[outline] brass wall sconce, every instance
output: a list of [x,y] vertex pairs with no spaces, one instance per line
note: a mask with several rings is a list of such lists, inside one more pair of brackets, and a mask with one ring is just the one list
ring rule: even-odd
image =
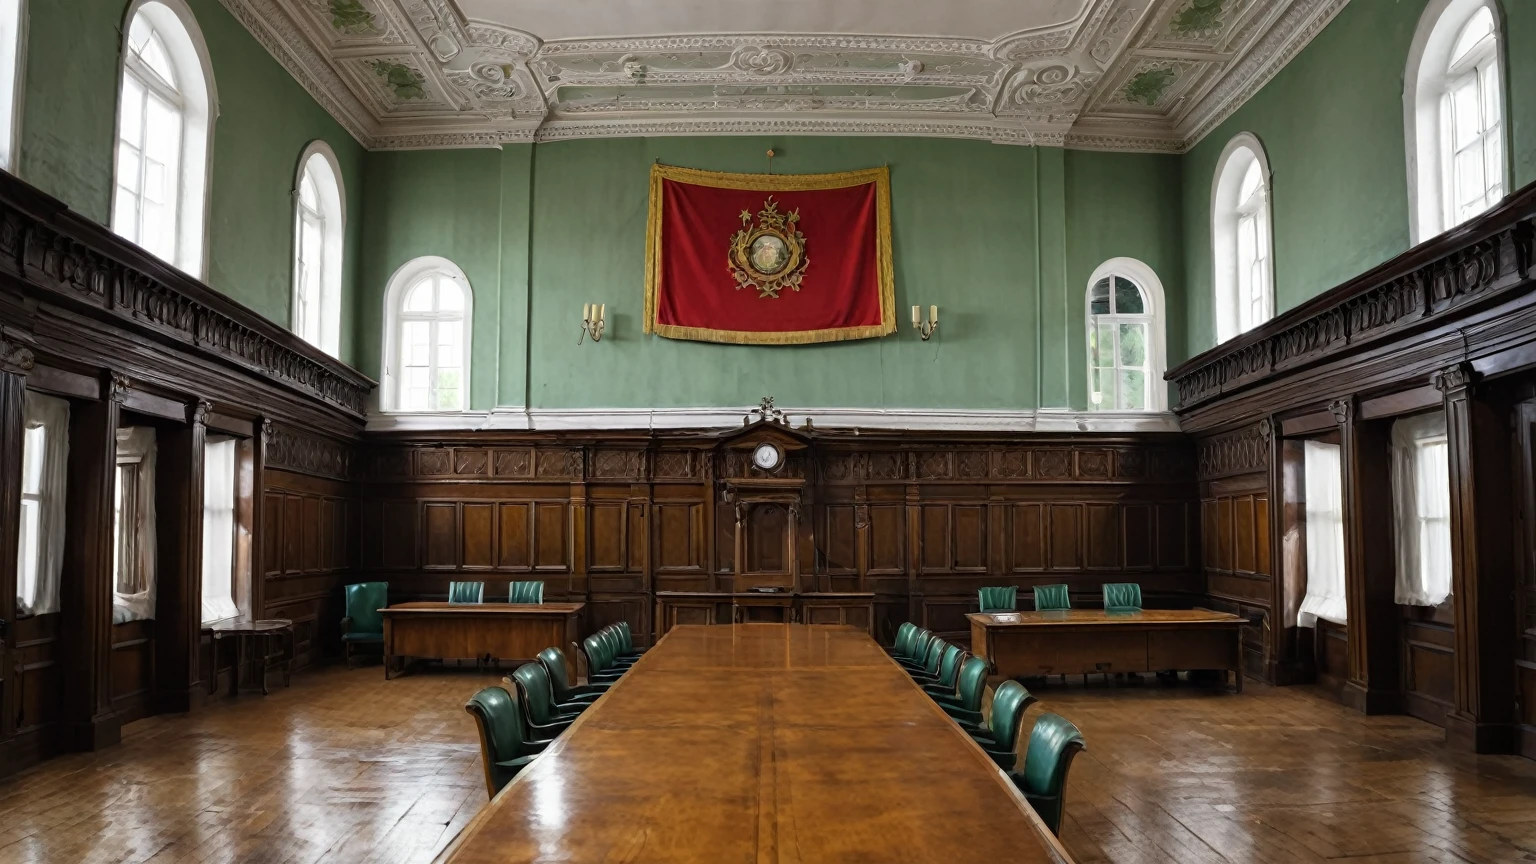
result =
[[922,340],[927,342],[936,330],[938,326],[938,305],[930,305],[928,320],[923,321],[921,306],[915,305],[912,308],[912,325],[917,329]]
[[581,334],[578,339],[578,346],[589,335],[594,343],[600,342],[606,327],[606,304],[593,304],[589,303],[584,306]]

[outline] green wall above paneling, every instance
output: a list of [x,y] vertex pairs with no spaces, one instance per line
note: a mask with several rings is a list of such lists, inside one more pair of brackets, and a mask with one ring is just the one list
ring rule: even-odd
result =
[[[503,150],[368,155],[369,221],[363,246],[365,294],[358,314],[364,372],[378,374],[384,292],[390,274],[415,256],[442,255],[463,266],[476,292],[471,408],[507,406],[552,409],[740,406],[771,393],[784,404],[812,407],[1014,409],[1083,405],[1085,361],[1067,363],[1068,352],[1082,350],[1082,292],[1091,269],[1111,254],[1164,256],[1178,230],[1179,200],[1164,183],[1121,181],[1166,171],[1169,157],[1116,154],[1096,157],[1116,169],[1098,184],[1087,170],[1069,180],[1067,166],[1082,167],[1075,153],[940,139],[713,137],[597,140],[521,146]],[[670,340],[641,333],[649,167],[655,162],[739,173],[765,171],[771,146],[775,173],[817,173],[889,165],[892,173],[893,239],[900,330],[887,338],[807,346],[736,346]],[[610,325],[602,343],[577,345],[582,304],[607,303]],[[940,333],[927,343],[916,337],[906,311],[913,304],[941,306]],[[1068,224],[1078,214],[1096,226],[1089,236]],[[1104,212],[1138,215],[1105,223]]]

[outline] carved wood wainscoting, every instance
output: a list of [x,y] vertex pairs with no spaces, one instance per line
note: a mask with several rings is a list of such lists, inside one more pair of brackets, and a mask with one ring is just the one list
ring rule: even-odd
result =
[[[443,598],[450,580],[485,580],[487,600],[504,596],[508,580],[541,579],[547,598],[585,601],[591,628],[626,619],[638,635],[656,633],[656,593],[691,592],[699,608],[732,603],[730,594],[769,584],[802,596],[873,593],[876,637],[890,639],[896,625],[910,619],[963,641],[979,586],[1020,585],[1023,606],[1035,584],[1067,582],[1080,605],[1097,605],[1103,581],[1139,581],[1149,605],[1186,606],[1201,594],[1193,455],[1181,435],[1067,436],[800,432],[770,423],[724,433],[629,434],[394,433],[371,436],[360,477],[361,566],[363,578],[390,581],[392,600]],[[770,434],[804,441],[777,475],[754,469],[741,443]],[[859,614],[822,602],[816,615]]]
[[[1205,568],[1212,605],[1265,613],[1262,647],[1264,676],[1281,684],[1317,680],[1334,684],[1343,702],[1369,713],[1408,712],[1446,726],[1448,743],[1476,752],[1536,752],[1536,532],[1531,514],[1536,511],[1536,290],[1536,186],[1527,186],[1490,211],[1170,371],[1178,390],[1181,427],[1198,440]],[[1390,430],[1395,419],[1443,411],[1448,431],[1452,597],[1437,609],[1396,605]],[[1303,442],[1312,437],[1340,444],[1348,622],[1299,633],[1294,618],[1306,585]]]

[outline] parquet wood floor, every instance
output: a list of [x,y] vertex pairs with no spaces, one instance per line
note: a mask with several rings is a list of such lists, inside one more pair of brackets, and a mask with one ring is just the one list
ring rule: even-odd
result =
[[[123,745],[97,753],[63,756],[0,783],[0,862],[296,862],[429,862],[485,803],[475,730],[461,706],[468,694],[499,676],[435,671],[385,682],[377,665],[349,671],[337,666],[296,676],[290,688],[217,704],[193,716],[152,718],[126,727]],[[1354,864],[1536,861],[1536,763],[1516,757],[1471,757],[1444,750],[1439,729],[1407,717],[1364,717],[1299,688],[1270,688],[1250,682],[1243,696],[1223,695],[1188,687],[1051,687],[1040,692],[1043,709],[1065,714],[1082,728],[1090,748],[1074,762],[1063,841],[1080,864],[1191,864],[1344,861]]]

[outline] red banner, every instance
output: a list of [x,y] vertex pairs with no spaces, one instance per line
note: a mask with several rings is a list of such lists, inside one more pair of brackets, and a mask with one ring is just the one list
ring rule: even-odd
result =
[[888,168],[822,175],[727,174],[657,165],[652,168],[648,227],[645,332],[672,338],[743,344],[801,344],[884,336],[896,330],[891,252],[889,177]]

